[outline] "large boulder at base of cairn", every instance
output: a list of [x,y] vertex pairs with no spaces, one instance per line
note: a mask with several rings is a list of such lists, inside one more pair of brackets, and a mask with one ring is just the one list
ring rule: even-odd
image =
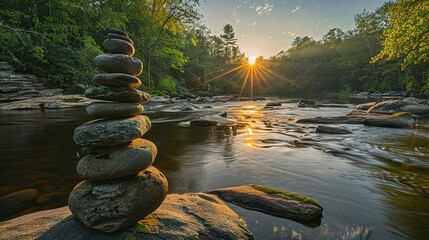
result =
[[151,166],[157,154],[156,146],[152,142],[140,138],[151,128],[151,122],[146,116],[140,115],[144,109],[143,105],[151,98],[148,94],[134,88],[141,86],[141,81],[136,76],[142,72],[143,66],[140,60],[132,57],[135,51],[132,41],[124,31],[117,29],[109,29],[108,37],[103,43],[105,54],[95,57],[96,68],[108,73],[97,74],[92,81],[103,86],[88,89],[85,93],[87,97],[109,102],[98,102],[87,106],[87,112],[89,116],[95,119],[76,128],[73,137],[76,143],[84,147],[83,151],[89,154],[83,157],[78,164],[77,169],[78,175],[85,179],[74,188],[69,197],[69,207],[74,216],[89,227],[106,232],[114,232],[128,227],[143,219],[158,208],[164,200],[167,194],[168,187],[167,178],[158,170]]

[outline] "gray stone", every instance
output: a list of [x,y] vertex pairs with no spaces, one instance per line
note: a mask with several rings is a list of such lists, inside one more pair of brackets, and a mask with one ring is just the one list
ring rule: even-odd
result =
[[0,197],[0,217],[6,217],[25,209],[35,202],[37,194],[38,194],[38,190],[34,189],[25,189],[3,196]]
[[78,108],[82,108],[94,101],[90,99],[83,97],[79,95],[57,95],[57,96],[33,98],[4,104],[0,105],[0,110],[22,110],[43,109],[55,109]]
[[75,129],[74,134],[74,140],[78,145],[85,146],[91,146],[100,147],[118,145],[128,143],[137,138],[140,137],[150,129],[151,125],[150,120],[145,116],[139,115],[131,118],[112,120],[96,120],[84,124]]
[[100,87],[95,87],[89,88],[84,92],[85,97],[102,100],[110,101],[114,101],[134,103],[145,103],[150,100],[150,95],[142,91],[135,89],[127,87],[107,87],[104,86]]
[[403,101],[416,104],[427,104],[428,99],[427,101],[427,99],[423,99],[412,97],[407,98],[403,99]]
[[62,95],[64,91],[64,90],[60,88],[55,88],[57,89],[48,89],[40,90],[39,92],[44,96],[49,96]]
[[103,74],[98,74],[93,77],[92,81],[95,83],[106,86],[117,87],[127,87],[136,88],[140,87],[142,83],[140,79],[134,76],[126,74],[118,73],[101,73]]
[[408,112],[412,114],[419,115],[425,115],[429,114],[429,106],[426,105],[413,103],[400,100],[389,100],[387,101],[383,101],[378,103],[371,107],[368,111],[370,113],[393,114],[399,112]]
[[141,114],[144,110],[143,104],[135,103],[121,103],[114,102],[110,103],[93,103],[86,107],[87,114],[91,117],[96,119],[101,118],[111,118],[130,117]]
[[157,147],[150,141],[137,138],[127,145],[123,145],[106,148],[102,148],[92,151],[99,152],[94,154],[90,154],[82,158],[77,165],[77,172],[83,179],[94,180],[102,180],[113,179],[127,176],[134,175],[147,168],[152,164],[157,154]]
[[115,54],[125,54],[131,56],[133,56],[135,52],[134,46],[129,43],[129,42],[119,39],[115,39],[111,38],[113,39],[108,39],[104,40],[103,44],[104,50],[105,52]]
[[209,193],[217,195],[223,200],[240,206],[248,209],[260,211],[272,215],[291,219],[302,222],[319,222],[322,215],[323,207],[313,199],[297,194],[261,186],[249,185],[227,188],[211,191]]
[[355,107],[357,111],[358,110],[361,110],[366,111],[370,108],[375,104],[377,103],[375,102],[372,102],[368,103],[360,104]]
[[266,104],[265,107],[269,107],[280,106],[282,105],[282,102],[270,102]]
[[105,232],[112,232],[120,230],[135,224],[158,208],[166,197],[168,188],[167,180],[163,174],[154,167],[150,167],[137,175],[115,180],[94,182],[86,180],[78,184],[71,192],[68,201],[72,214],[87,226]]
[[118,34],[112,33],[108,33],[107,36],[110,39],[120,39],[128,42],[133,45],[134,45],[134,42],[128,37]]
[[125,31],[115,28],[111,28],[107,31],[110,33],[118,34],[124,36],[129,37],[127,33]]
[[87,227],[71,215],[68,206],[61,208],[29,214],[4,222],[0,222],[0,239],[20,240],[25,239],[29,239],[50,240],[54,239],[69,240],[112,240],[123,239],[148,240],[160,240],[167,239],[171,240],[196,239],[203,239],[244,240],[253,239],[242,219],[217,197],[211,194],[197,193],[192,193],[188,194],[169,194],[159,208],[137,224],[126,229],[111,233],[104,233]]
[[331,127],[327,126],[319,125],[316,130],[317,133],[321,133],[336,134],[351,134],[352,132],[346,129],[335,127]]
[[382,119],[372,119],[370,118],[365,120],[364,123],[365,125],[378,127],[397,128],[413,128],[415,123],[414,119],[410,113],[402,112],[401,113],[397,113],[392,115],[390,118]]
[[309,107],[313,108],[317,108],[316,103],[316,101],[312,100],[301,100],[300,102],[299,100],[298,107],[303,108]]
[[129,74],[135,76],[140,75],[143,70],[143,66],[142,62],[138,59],[124,54],[103,54],[96,57],[94,61],[97,68],[103,71],[110,73],[122,73]]

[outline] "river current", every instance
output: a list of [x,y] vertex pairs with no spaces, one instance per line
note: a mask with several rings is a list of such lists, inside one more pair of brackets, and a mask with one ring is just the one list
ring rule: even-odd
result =
[[[146,114],[153,120],[152,129],[143,137],[154,142],[159,149],[154,165],[168,177],[170,193],[179,193],[204,191],[245,184],[259,184],[303,194],[319,201],[324,207],[323,217],[320,226],[310,227],[285,219],[270,216],[230,205],[245,221],[256,239],[427,239],[429,235],[429,128],[407,129],[394,129],[371,127],[360,125],[334,125],[349,129],[353,134],[337,135],[315,133],[316,124],[295,124],[290,119],[308,117],[345,115],[354,107],[351,103],[348,108],[298,108],[296,103],[285,103],[280,107],[264,109],[266,102],[235,102],[231,103],[205,103],[199,105],[213,108],[200,108],[193,111],[150,111]],[[74,171],[82,152],[72,139],[74,128],[89,120],[83,109],[68,110],[0,112],[0,195],[5,195],[26,188],[36,188],[40,195],[34,206],[19,214],[65,206],[71,189],[81,180]],[[217,127],[189,127],[189,120],[196,117],[217,118],[226,111],[228,123]]]

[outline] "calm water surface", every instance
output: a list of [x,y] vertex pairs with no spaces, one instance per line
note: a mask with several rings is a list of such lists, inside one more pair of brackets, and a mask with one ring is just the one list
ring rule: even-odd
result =
[[[191,112],[149,112],[148,116],[153,120],[152,130],[143,137],[157,144],[159,154],[154,164],[168,177],[170,193],[203,191],[244,184],[260,184],[303,194],[318,200],[325,208],[320,226],[311,228],[295,222],[229,205],[244,218],[256,239],[428,239],[429,233],[429,129],[402,130],[370,127],[359,125],[339,125],[352,131],[350,135],[337,135],[319,134],[314,132],[316,125],[290,123],[289,118],[344,115],[351,110],[334,108],[314,109],[298,109],[295,102],[271,109],[262,109],[266,102],[234,103],[211,104],[215,109],[201,109]],[[58,207],[66,205],[69,192],[80,180],[75,171],[81,149],[72,141],[73,129],[88,120],[83,109],[76,110],[0,112],[0,196],[25,188],[36,188],[40,192],[36,205],[20,214]],[[226,111],[229,119],[235,123],[217,127],[189,127],[187,120],[194,117],[220,113]]]

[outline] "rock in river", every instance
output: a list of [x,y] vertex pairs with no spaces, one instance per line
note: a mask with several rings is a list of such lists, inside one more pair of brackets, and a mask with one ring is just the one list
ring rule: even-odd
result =
[[100,180],[113,179],[136,174],[141,171],[149,167],[153,162],[156,156],[157,152],[156,146],[151,142],[147,140],[137,138],[127,145],[121,145],[108,148],[94,149],[92,151],[97,153],[90,154],[82,158],[77,165],[77,172],[82,178],[90,180]]
[[135,50],[133,46],[128,42],[120,39],[106,39],[103,43],[104,50],[109,53],[116,54],[125,54],[131,56],[133,56],[135,52]]
[[25,189],[3,196],[0,197],[0,218],[9,216],[24,209],[28,207],[33,203],[34,203],[37,197],[38,191],[35,189]]
[[402,113],[398,113],[394,114],[389,118],[380,119],[378,118],[370,118],[365,120],[364,123],[365,125],[378,127],[397,128],[413,128],[415,123],[414,119],[410,113],[400,112]]
[[319,203],[312,199],[302,195],[275,189],[254,185],[241,186],[221,189],[208,192],[218,196],[223,200],[240,206],[248,209],[260,211],[272,215],[287,218],[301,222],[319,222],[322,215],[323,208]]
[[100,87],[96,87],[88,88],[84,93],[87,98],[89,98],[110,101],[114,101],[134,103],[145,103],[150,100],[150,95],[142,91],[135,89],[127,87],[107,87],[104,86]]
[[326,126],[322,125],[319,125],[316,130],[317,133],[321,133],[336,134],[348,134],[352,133],[352,132],[346,129],[335,127]]
[[87,226],[105,232],[114,232],[134,224],[154,211],[161,205],[167,194],[168,184],[165,176],[154,167],[150,167],[137,175],[106,182],[93,182],[86,180],[77,185],[72,191],[69,197],[69,206],[72,213]]
[[94,61],[97,68],[103,71],[110,73],[123,73],[132,75],[136,76],[140,75],[143,69],[143,64],[139,59],[129,56],[125,54],[103,54],[96,57]]
[[106,86],[117,87],[125,87],[136,88],[140,87],[142,83],[140,79],[134,76],[126,74],[120,73],[102,73],[94,76],[92,80],[95,83]]
[[109,120],[97,120],[86,123],[82,125],[75,129],[74,136],[74,140],[78,145],[85,146],[93,146],[97,147],[110,146],[128,143],[137,138],[140,137],[150,129],[151,125],[150,120],[145,116],[138,115],[134,117],[125,119]]
[[141,114],[144,110],[143,104],[135,103],[121,103],[113,102],[111,103],[93,103],[86,107],[87,114],[93,118],[113,118],[126,117],[130,117]]
[[408,102],[401,100],[390,100],[386,101],[383,101],[376,104],[369,109],[367,112],[372,113],[393,114],[399,112],[408,112],[412,114],[419,115],[425,115],[429,114],[429,106],[427,105],[419,104]]

